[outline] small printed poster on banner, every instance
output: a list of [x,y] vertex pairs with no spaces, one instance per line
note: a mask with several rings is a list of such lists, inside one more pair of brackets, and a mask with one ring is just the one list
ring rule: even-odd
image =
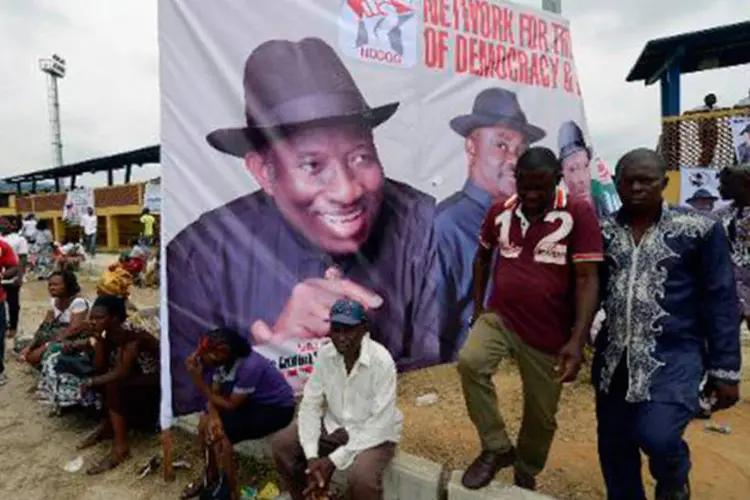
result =
[[144,198],[143,207],[149,209],[151,213],[161,213],[161,208],[162,192],[161,179],[155,179],[145,183],[144,194]]
[[719,186],[719,170],[713,168],[691,167],[682,167],[680,170],[680,205],[692,207],[697,210],[710,212],[728,204],[721,199],[718,188]]
[[735,150],[737,160],[739,164],[750,164],[750,117],[746,116],[742,117],[733,117],[730,122],[732,131],[733,143]]
[[63,213],[62,218],[65,223],[72,226],[79,226],[81,215],[85,214],[88,207],[94,207],[94,190],[90,188],[80,188],[67,192],[63,208]]

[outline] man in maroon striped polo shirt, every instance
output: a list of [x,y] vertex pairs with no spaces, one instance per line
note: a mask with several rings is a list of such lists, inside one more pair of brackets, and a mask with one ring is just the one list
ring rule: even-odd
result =
[[[462,476],[466,488],[477,489],[488,484],[500,469],[513,465],[515,469],[515,484],[526,489],[535,489],[535,477],[544,467],[556,427],[556,415],[562,383],[574,381],[580,368],[583,348],[598,304],[598,279],[597,264],[603,260],[602,239],[594,208],[586,201],[570,197],[558,186],[562,173],[561,164],[552,151],[542,147],[532,147],[520,157],[516,166],[517,195],[490,208],[482,227],[479,249],[474,262],[474,321],[466,342],[460,352],[458,365],[468,412],[479,433],[483,451]],[[509,357],[517,360],[523,384],[524,414],[516,448],[512,445],[498,409],[495,388],[491,378],[501,360]],[[482,306],[495,248],[498,253],[487,310]]]

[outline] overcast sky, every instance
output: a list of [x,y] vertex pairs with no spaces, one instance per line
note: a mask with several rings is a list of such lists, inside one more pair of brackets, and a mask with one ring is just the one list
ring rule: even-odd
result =
[[[60,85],[64,159],[67,163],[159,143],[159,104],[156,0],[1,0],[0,5],[0,172],[1,177],[50,167],[51,157],[45,78],[38,68],[38,59],[58,52],[68,61],[68,73]],[[659,87],[625,82],[625,78],[647,40],[739,21],[738,12],[747,12],[747,0],[713,0],[709,3],[696,0],[563,0],[563,13],[571,22],[575,58],[583,90],[589,127],[595,145],[608,163],[632,147],[655,146],[659,128]],[[689,75],[683,78],[682,109],[698,106],[707,92],[718,94],[720,105],[731,105],[746,95],[750,86],[750,65]],[[133,173],[139,180],[159,175],[154,166]],[[521,0],[523,4],[540,5],[542,0]],[[99,175],[85,184],[104,180]]]

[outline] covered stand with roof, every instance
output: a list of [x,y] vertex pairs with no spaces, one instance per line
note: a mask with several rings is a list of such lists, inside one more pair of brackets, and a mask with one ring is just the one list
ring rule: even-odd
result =
[[81,175],[89,173],[96,173],[106,171],[108,175],[108,186],[114,186],[114,170],[125,169],[125,184],[129,184],[133,166],[141,166],[160,162],[160,146],[156,145],[107,156],[96,158],[52,168],[14,176],[4,179],[6,183],[15,184],[18,194],[22,192],[23,184],[30,183],[32,193],[37,192],[37,183],[46,180],[54,180],[56,193],[61,191],[60,180],[70,176],[70,189],[76,189],[76,178]]
[[684,166],[708,166],[720,168],[736,163],[729,121],[729,117],[750,115],[750,108],[738,109],[725,109],[681,116],[680,95],[680,79],[683,74],[742,65],[750,62],[750,21],[749,21],[652,40],[647,43],[627,77],[628,82],[643,81],[648,86],[660,81],[661,88],[662,137],[659,144],[671,170]]
[[[160,147],[156,145],[116,154],[87,160],[54,168],[13,176],[5,179],[5,195],[0,194],[0,217],[12,217],[33,212],[39,220],[47,220],[57,241],[79,237],[79,228],[63,223],[63,210],[68,190],[75,189],[78,176],[106,171],[108,175],[108,186],[97,187],[93,189],[96,213],[99,219],[97,234],[97,247],[113,251],[127,248],[140,231],[139,217],[146,202],[150,184],[141,182],[131,182],[132,167],[160,163]],[[115,181],[114,171],[124,169],[124,183]]]

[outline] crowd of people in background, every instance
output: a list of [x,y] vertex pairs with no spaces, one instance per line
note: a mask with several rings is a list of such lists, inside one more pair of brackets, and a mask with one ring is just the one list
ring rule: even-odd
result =
[[[39,220],[32,212],[22,218],[8,217],[0,219],[0,234],[13,248],[18,258],[22,260],[23,274],[5,283],[10,303],[17,303],[15,290],[27,279],[47,280],[53,272],[61,270],[79,271],[83,263],[96,256],[98,229],[97,217],[93,207],[87,207],[86,212],[81,215],[78,236],[72,236],[67,231],[60,241],[56,241],[48,221],[43,219]],[[148,208],[144,208],[139,220],[141,228],[137,236],[130,240],[130,246],[122,251],[118,259],[112,264],[112,268],[123,268],[131,274],[137,286],[158,286],[159,278],[159,255],[158,242],[155,236],[156,219],[150,212]],[[10,312],[11,323],[15,325],[17,307],[11,305]]]

